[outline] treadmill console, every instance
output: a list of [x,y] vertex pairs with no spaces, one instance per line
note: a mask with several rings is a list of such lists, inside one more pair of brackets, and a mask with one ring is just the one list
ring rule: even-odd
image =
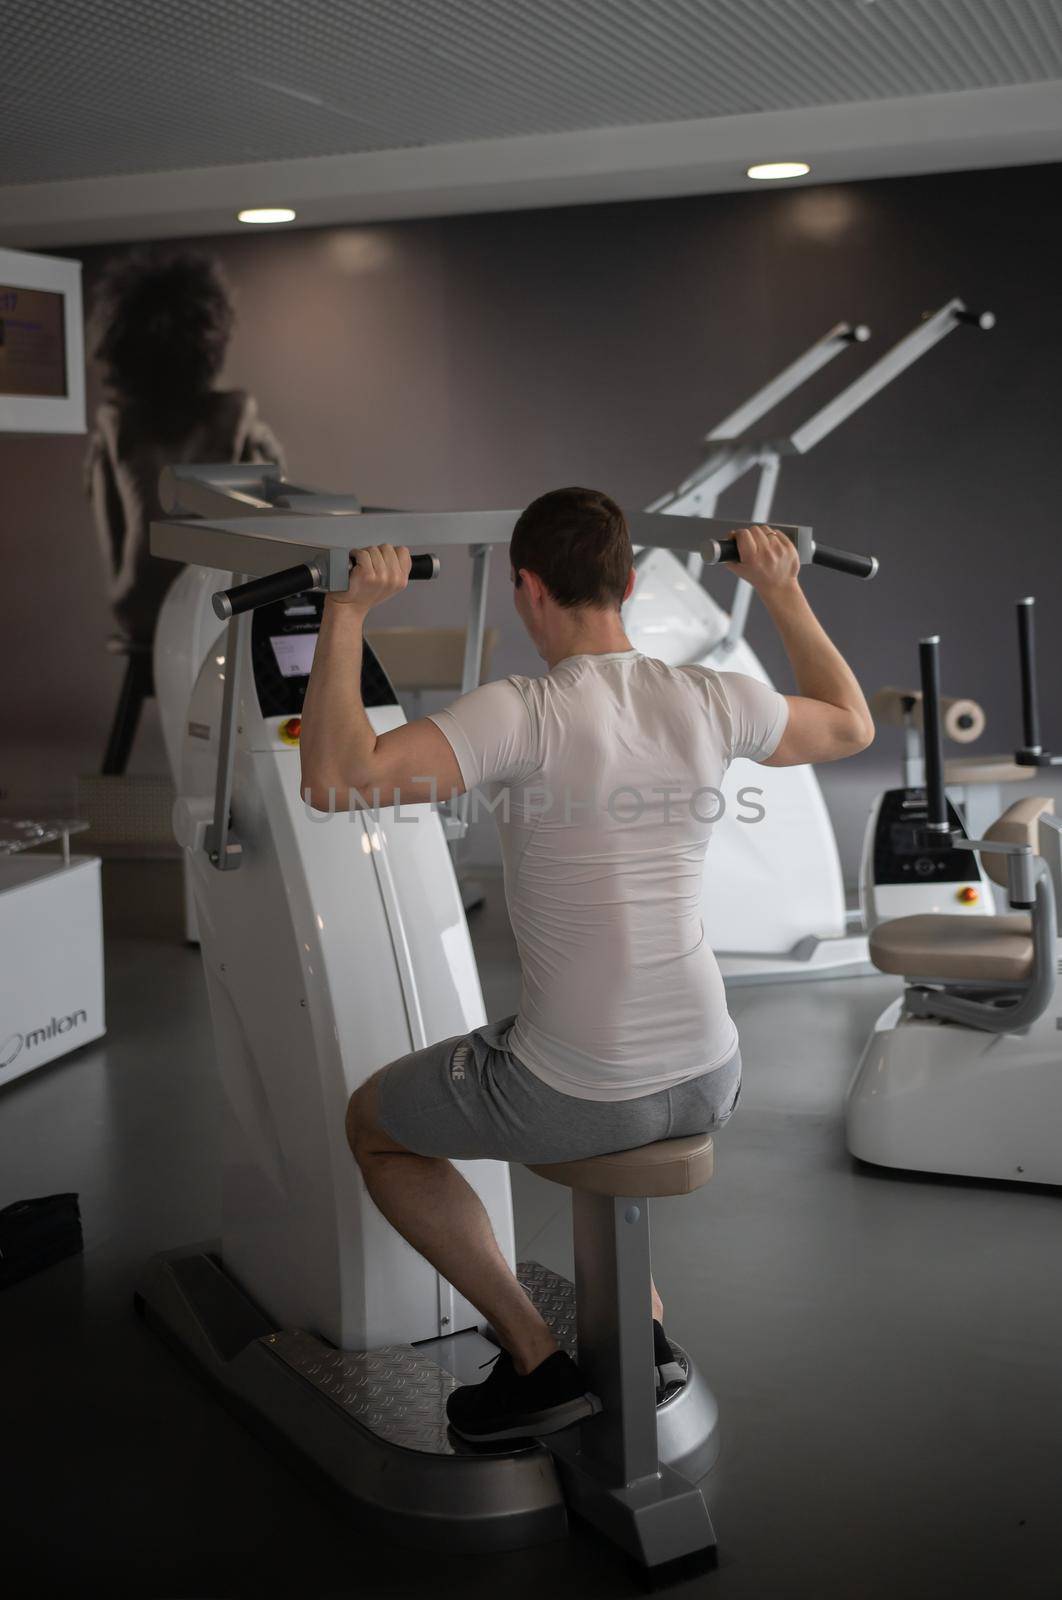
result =
[[[256,689],[263,719],[301,716],[311,666],[323,612],[324,594],[312,591],[259,607],[253,613],[251,649]],[[362,697],[366,708],[398,705],[395,692],[367,641],[363,647],[362,676]]]
[[[886,792],[882,797],[874,840],[873,876],[878,885],[918,882],[969,883],[978,880],[977,856],[972,852],[948,846],[930,851],[925,850],[923,834],[927,820],[925,789],[898,789]],[[949,827],[965,836],[965,828],[957,810],[949,800],[947,807]]]

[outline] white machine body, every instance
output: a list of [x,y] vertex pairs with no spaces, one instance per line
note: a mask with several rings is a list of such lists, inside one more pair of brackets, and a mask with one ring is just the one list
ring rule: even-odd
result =
[[[219,589],[231,586],[231,576],[193,565],[186,567],[170,587],[157,618],[153,649],[153,673],[160,724],[175,788],[180,794],[184,743],[186,737],[189,704],[201,666],[210,651],[222,656],[225,625],[213,611],[212,596]],[[194,902],[186,862],[184,874],[184,917],[186,938],[190,944],[198,941]]]
[[856,1158],[890,1168],[1030,1183],[1062,1184],[1062,1149],[1057,1132],[1062,1124],[1062,1037],[1057,999],[1025,1033],[992,1034],[954,1023],[905,1015],[901,996],[882,1013],[860,1059],[846,1101],[847,1146]]
[[[706,863],[703,914],[705,937],[718,955],[724,978],[817,976],[835,966],[867,971],[866,938],[848,934],[842,869],[832,825],[813,769],[808,765],[771,768],[739,758],[731,766],[722,785],[725,809],[716,827]],[[671,665],[693,663],[743,673],[769,684],[769,676],[744,638],[721,651],[730,618],[671,551],[655,549],[639,553],[635,588],[624,610],[625,630],[636,648]]]
[[99,858],[73,856],[68,866],[58,858],[28,852],[0,858],[0,1015],[0,1086],[105,1034],[103,945]]
[[[217,765],[225,650],[212,651],[203,665],[189,706],[176,823],[185,843],[228,1114],[225,1142],[221,1252],[223,1264],[280,1326],[302,1327],[347,1350],[412,1343],[478,1325],[479,1315],[383,1218],[369,1197],[345,1139],[344,1116],[351,1093],[382,1065],[432,1042],[467,1031],[486,1020],[474,957],[455,876],[438,817],[427,807],[327,815],[310,811],[301,800],[297,725],[323,597],[308,595],[262,608],[244,620],[237,670],[237,733],[231,815],[242,858],[237,869],[218,870],[202,847]],[[502,1162],[456,1162],[483,1200],[504,1254],[513,1263],[514,1239],[508,1168]],[[380,733],[404,721],[388,684],[367,651],[367,714]]]

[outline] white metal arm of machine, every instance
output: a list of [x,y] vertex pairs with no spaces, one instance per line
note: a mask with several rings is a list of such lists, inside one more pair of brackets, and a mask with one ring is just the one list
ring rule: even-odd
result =
[[[967,325],[987,330],[995,326],[992,312],[972,312],[957,297],[923,320],[868,369],[787,436],[750,436],[750,427],[840,353],[869,338],[870,330],[863,324],[840,323],[710,431],[706,438],[710,448],[699,466],[673,490],[650,504],[648,511],[668,515],[713,517],[720,495],[754,467],[760,471],[749,522],[768,523],[783,457],[805,453],[957,327]],[[729,625],[715,652],[721,659],[731,654],[744,633],[752,593],[748,585],[738,578]],[[693,578],[701,576],[701,555],[694,550],[686,562]],[[691,549],[676,541],[673,550]]]

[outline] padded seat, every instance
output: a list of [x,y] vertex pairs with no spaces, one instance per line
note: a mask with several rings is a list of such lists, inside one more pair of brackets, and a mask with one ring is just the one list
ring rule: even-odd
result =
[[869,953],[874,965],[884,972],[910,978],[937,978],[958,981],[985,981],[1024,982],[1032,975],[1034,956],[1031,918],[1024,914],[997,916],[969,916],[938,914],[920,914],[887,921],[875,928],[869,938]]
[[708,1183],[714,1173],[714,1151],[712,1137],[706,1134],[660,1141],[632,1149],[574,1161],[546,1164],[527,1164],[530,1170],[543,1178],[582,1192],[613,1197],[651,1197],[688,1194]]

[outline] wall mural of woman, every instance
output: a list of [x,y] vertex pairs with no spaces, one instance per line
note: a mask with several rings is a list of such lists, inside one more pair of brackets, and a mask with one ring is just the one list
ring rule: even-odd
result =
[[169,462],[283,462],[282,446],[259,414],[254,397],[242,390],[213,387],[223,365],[235,318],[232,296],[217,263],[199,252],[151,249],[122,255],[105,271],[94,300],[89,347],[102,366],[107,396],[97,411],[85,465],[86,488],[91,500],[115,626],[108,648],[127,658],[126,672],[102,767],[105,776],[125,771],[144,698],[153,692],[151,654],[156,621],[165,594],[181,569],[179,564],[154,557],[149,548],[150,521],[162,514],[157,492],[160,469]]

